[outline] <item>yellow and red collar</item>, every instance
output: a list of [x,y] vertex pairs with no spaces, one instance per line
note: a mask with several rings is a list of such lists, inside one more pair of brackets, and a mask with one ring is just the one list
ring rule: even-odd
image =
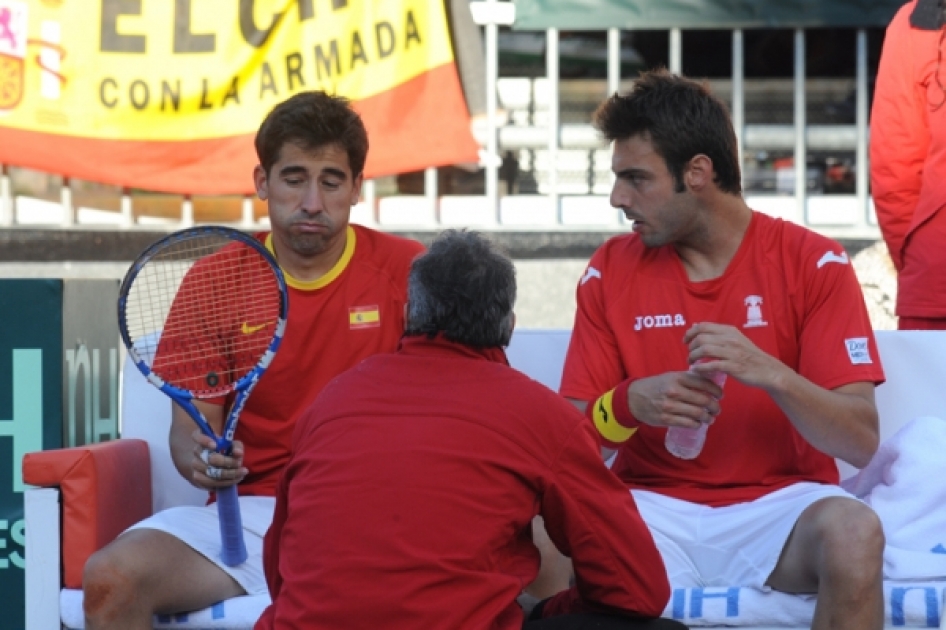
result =
[[[295,278],[284,269],[283,270],[287,285],[299,290],[308,291],[319,289],[328,285],[333,281],[346,269],[354,254],[356,243],[356,232],[350,224],[346,229],[346,246],[341,256],[334,266],[322,276],[314,280],[308,281],[302,281]],[[276,256],[272,241],[272,232],[266,235],[265,243],[266,247],[275,258]]]

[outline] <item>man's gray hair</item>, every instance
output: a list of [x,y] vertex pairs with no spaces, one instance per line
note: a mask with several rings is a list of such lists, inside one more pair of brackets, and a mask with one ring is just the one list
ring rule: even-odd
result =
[[510,342],[514,321],[513,308],[516,296],[515,268],[511,260],[480,234],[467,231],[446,230],[435,239],[428,250],[412,263],[408,283],[408,306],[406,332],[407,336],[426,335],[432,338],[441,332],[447,340],[478,348],[505,347]]

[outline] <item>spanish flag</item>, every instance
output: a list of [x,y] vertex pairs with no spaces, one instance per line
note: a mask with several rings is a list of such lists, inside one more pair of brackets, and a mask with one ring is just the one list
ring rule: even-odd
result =
[[0,162],[118,186],[187,194],[253,194],[252,172],[257,161],[253,147],[254,133],[270,109],[296,92],[317,89],[349,97],[365,120],[371,146],[364,175],[369,178],[476,160],[477,150],[456,69],[442,0],[301,0],[114,3],[106,0],[0,0],[3,19],[0,40]]
[[377,305],[353,307],[349,308],[349,322],[351,330],[366,328],[373,328],[380,327],[380,311]]

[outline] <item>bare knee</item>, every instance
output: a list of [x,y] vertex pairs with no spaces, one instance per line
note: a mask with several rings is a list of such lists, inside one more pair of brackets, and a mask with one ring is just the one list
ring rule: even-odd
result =
[[146,590],[142,586],[143,575],[136,568],[133,556],[129,555],[130,549],[123,545],[112,544],[93,554],[86,562],[83,573],[83,606],[85,615],[88,619],[101,620],[117,616],[125,609],[131,607]]
[[871,583],[880,579],[882,574],[883,554],[885,539],[881,523],[875,512],[864,504],[852,499],[839,498],[827,500],[816,520],[821,540],[820,578],[840,580],[857,583]]

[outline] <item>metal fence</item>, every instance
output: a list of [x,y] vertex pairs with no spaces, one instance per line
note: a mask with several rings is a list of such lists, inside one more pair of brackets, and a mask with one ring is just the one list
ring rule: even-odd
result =
[[[481,146],[481,170],[470,174],[472,192],[444,185],[444,173],[433,169],[415,175],[415,186],[402,186],[392,180],[366,182],[363,201],[353,210],[353,221],[386,229],[436,230],[448,226],[468,226],[486,230],[622,230],[624,216],[607,202],[611,183],[609,151],[588,122],[589,109],[607,95],[628,87],[633,78],[620,75],[628,54],[620,29],[608,29],[601,55],[607,67],[605,78],[576,80],[561,77],[562,44],[559,28],[536,34],[544,48],[545,76],[500,76],[500,37],[515,18],[512,2],[489,0],[472,4],[474,18],[483,30],[485,49],[486,115],[474,124],[474,134]],[[863,29],[856,31],[856,76],[819,82],[806,76],[806,32],[794,30],[794,75],[791,79],[746,80],[743,30],[731,30],[731,76],[709,81],[711,89],[729,104],[737,134],[747,201],[753,208],[809,226],[834,238],[871,239],[880,238],[868,189],[868,133],[869,91],[867,32]],[[17,226],[147,228],[175,228],[203,221],[230,222],[249,228],[266,225],[265,207],[253,198],[227,199],[225,212],[194,211],[208,200],[179,197],[147,197],[118,190],[108,208],[76,202],[76,184],[62,179],[58,195],[14,195],[11,167],[3,166],[0,182],[0,227]],[[850,95],[845,115],[811,117],[811,99],[828,92]],[[671,72],[682,72],[682,34],[679,28],[668,31],[668,65]],[[767,117],[752,115],[746,104],[760,96],[783,103],[781,111]],[[853,156],[845,159],[829,158],[826,166],[812,168],[811,155]],[[163,210],[155,211],[155,199],[161,199]]]

